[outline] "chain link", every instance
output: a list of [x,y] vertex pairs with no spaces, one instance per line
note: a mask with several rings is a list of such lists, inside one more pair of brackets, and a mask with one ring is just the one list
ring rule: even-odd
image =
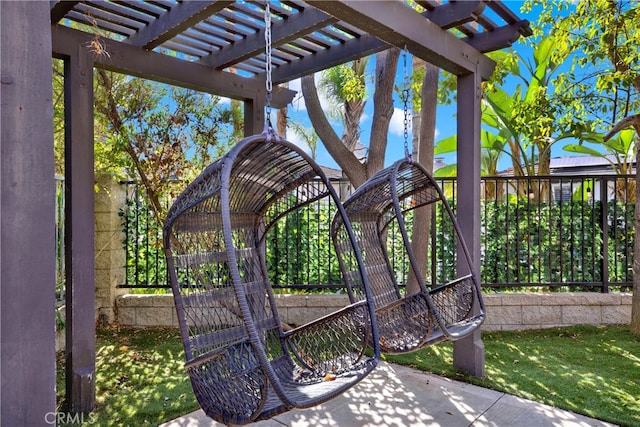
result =
[[403,52],[403,67],[404,75],[403,88],[401,97],[403,101],[403,105],[404,119],[403,123],[404,125],[404,143],[405,157],[410,158],[411,154],[409,150],[409,111],[410,89],[410,83],[408,74],[407,55],[408,57],[406,46]]
[[266,82],[266,118],[269,123],[271,122],[271,111],[272,89],[273,88],[271,72],[272,72],[272,50],[271,27],[271,14],[269,1],[266,1],[264,16],[265,26],[265,60]]

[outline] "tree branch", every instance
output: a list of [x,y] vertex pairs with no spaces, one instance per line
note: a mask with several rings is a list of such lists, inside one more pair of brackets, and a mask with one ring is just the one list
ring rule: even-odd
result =
[[107,97],[108,106],[105,111],[116,133],[122,136],[126,143],[124,147],[125,152],[129,155],[145,188],[153,209],[159,219],[163,212],[162,207],[159,201],[158,196],[146,174],[134,147],[124,128],[123,122],[118,111],[116,102],[111,89],[111,81],[104,69],[97,68],[97,71],[102,81]]
[[355,187],[361,185],[367,178],[364,166],[350,150],[345,146],[343,142],[333,129],[327,119],[320,103],[313,75],[301,77],[301,87],[306,107],[313,127],[322,142],[329,153],[341,168]]
[[604,141],[608,140],[614,136],[620,131],[630,127],[633,127],[638,135],[640,135],[640,113],[635,115],[629,116],[621,120],[616,124],[613,127],[610,132],[607,133],[604,137]]
[[371,176],[384,167],[384,158],[388,141],[388,135],[389,125],[394,111],[393,104],[393,92],[396,72],[400,50],[397,48],[392,48],[376,54],[376,68],[373,117],[371,129],[371,138],[369,146],[369,152],[367,164],[367,170],[368,176]]

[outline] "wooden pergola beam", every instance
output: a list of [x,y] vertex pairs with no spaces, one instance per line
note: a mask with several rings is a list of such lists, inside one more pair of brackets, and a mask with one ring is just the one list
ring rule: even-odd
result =
[[516,23],[501,27],[495,30],[468,37],[461,39],[480,52],[484,53],[504,48],[509,47],[519,38],[521,29],[528,25],[528,21],[522,20]]
[[[90,34],[57,25],[52,25],[53,53],[58,56],[67,57],[77,54],[79,47],[93,52],[94,66],[109,70],[173,85],[245,101],[250,101],[256,98],[265,98],[266,90],[263,82],[216,70],[203,64],[193,63],[151,51],[147,51],[135,46],[105,38],[100,38]],[[289,104],[295,95],[295,91],[274,87],[272,101],[272,106],[280,108]],[[97,43],[102,54],[93,47]]]
[[81,3],[78,1],[63,1],[51,0],[50,2],[51,6],[51,10],[50,14],[52,23],[56,23],[62,19],[67,13],[73,9],[76,4]]
[[459,1],[447,3],[427,11],[422,14],[445,30],[467,22],[473,21],[475,17],[479,16],[484,9],[486,4],[482,0],[466,1]]
[[272,71],[272,80],[274,84],[282,83],[341,64],[374,54],[385,49],[389,48],[389,45],[370,35],[365,35],[352,40],[337,48],[329,48],[321,57],[315,56],[309,56],[286,65],[282,65]]
[[[273,23],[271,37],[273,47],[283,45],[297,39],[302,35],[314,30],[322,28],[338,20],[318,10],[312,8],[308,8],[295,15],[280,22]],[[214,55],[212,54],[202,60],[205,63],[219,69],[225,68],[254,56],[265,51],[265,31],[262,29],[253,35],[233,44],[233,49],[226,49],[221,52]]]
[[0,55],[2,98],[0,113],[0,138],[1,142],[0,171],[0,217],[1,223],[0,246],[0,320],[2,343],[0,355],[0,369],[2,376],[0,383],[0,421],[6,426],[35,426],[56,423],[55,301],[56,266],[55,247],[55,184],[54,173],[51,44],[50,33],[41,30],[50,23],[50,10],[45,2],[15,1],[2,1],[0,5],[0,28],[2,44]]
[[90,54],[83,49],[78,49],[78,54],[71,56],[65,60],[64,85],[65,109],[65,262],[66,272],[65,276],[66,350],[66,389],[69,408],[75,413],[88,413],[95,408],[95,366],[96,362],[95,347],[95,251],[94,161],[93,100],[93,66]]
[[401,2],[353,1],[336,1],[308,0],[307,3],[369,34],[373,35],[385,43],[406,49],[414,55],[455,75],[463,75],[478,72],[485,81],[491,76],[496,63],[452,34],[430,21]]

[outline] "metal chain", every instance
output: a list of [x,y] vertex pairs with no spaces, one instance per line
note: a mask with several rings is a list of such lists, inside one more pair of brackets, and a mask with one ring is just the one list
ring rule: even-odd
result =
[[409,123],[409,109],[410,89],[410,85],[407,68],[407,51],[405,46],[403,53],[403,59],[404,81],[403,83],[404,87],[402,91],[403,106],[404,116],[404,143],[405,157],[411,158],[411,154],[409,151],[409,133],[408,129]]
[[269,1],[266,1],[264,16],[265,26],[265,52],[266,56],[265,60],[266,82],[266,118],[269,124],[271,121],[271,111],[272,89],[273,88],[272,81],[272,51],[271,28],[271,15]]

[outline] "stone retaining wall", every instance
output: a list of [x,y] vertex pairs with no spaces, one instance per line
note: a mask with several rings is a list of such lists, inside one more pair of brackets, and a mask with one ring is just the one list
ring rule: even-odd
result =
[[516,294],[499,294],[485,295],[484,299],[487,310],[487,319],[483,327],[484,330],[512,330],[535,329],[582,324],[598,325],[617,324],[628,324],[631,320],[631,293],[612,293],[608,294],[596,293],[518,293]]
[[[483,326],[484,331],[537,329],[582,324],[604,325],[611,324],[629,324],[631,319],[631,293],[602,294],[598,293],[516,293],[512,294],[488,294],[483,296],[487,310],[487,319]],[[178,326],[172,295],[139,295],[129,294],[116,297],[117,321],[122,325],[141,327],[152,326]],[[347,301],[346,296],[332,295],[305,296],[300,295],[277,295],[278,307],[282,321],[294,325],[300,325],[345,305]]]

